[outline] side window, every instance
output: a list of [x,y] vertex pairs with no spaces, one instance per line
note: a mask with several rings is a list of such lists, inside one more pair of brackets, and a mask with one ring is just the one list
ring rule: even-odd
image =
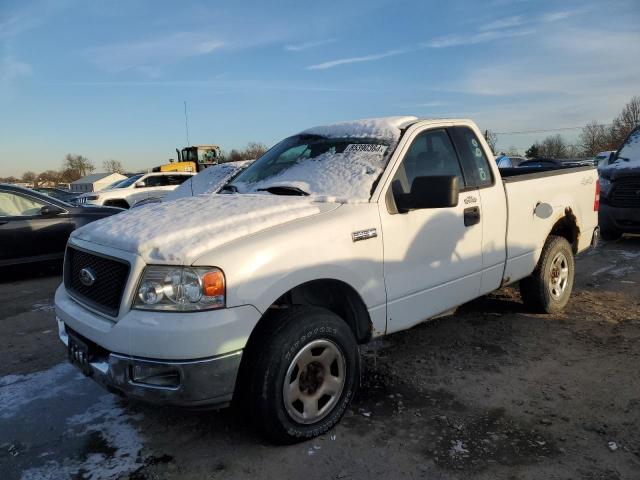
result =
[[171,175],[166,177],[166,185],[172,186],[181,184],[185,181],[191,176],[187,175]]
[[166,177],[162,175],[158,175],[156,176],[150,176],[145,179],[145,183],[146,187],[156,187],[163,186],[167,185],[166,181]]
[[458,184],[461,190],[465,187],[464,177],[453,145],[445,130],[428,130],[418,135],[411,145],[394,177],[394,181],[398,180],[405,193],[409,192],[414,179],[421,176],[442,176],[449,175],[458,177]]
[[44,204],[23,196],[8,192],[0,192],[0,216],[10,217],[11,216],[33,216],[38,215],[40,210],[44,205]]
[[466,179],[467,179],[467,186],[481,188],[493,184],[492,172],[480,142],[473,131],[467,127],[455,127],[450,129],[457,149],[460,155]]

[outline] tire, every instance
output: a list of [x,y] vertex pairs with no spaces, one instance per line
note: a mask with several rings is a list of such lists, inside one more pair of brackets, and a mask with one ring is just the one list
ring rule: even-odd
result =
[[251,405],[255,420],[269,438],[278,443],[293,443],[315,437],[328,431],[340,420],[355,394],[359,383],[360,361],[358,346],[353,333],[346,322],[330,311],[318,307],[294,306],[279,312],[269,319],[271,327],[254,347],[254,351],[248,354],[253,366],[242,370],[250,373],[247,404]]
[[602,229],[600,233],[603,240],[609,241],[613,241],[617,240],[621,238],[623,234],[624,233],[616,229]]
[[574,281],[575,269],[575,263],[571,246],[565,238],[550,234],[545,243],[538,264],[532,274],[520,281],[520,291],[524,304],[535,312],[556,313],[562,311],[569,301]]

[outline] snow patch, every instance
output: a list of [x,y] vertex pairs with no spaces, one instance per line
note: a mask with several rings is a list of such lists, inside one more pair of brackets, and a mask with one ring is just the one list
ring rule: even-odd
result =
[[266,194],[220,195],[216,194],[185,198],[154,204],[131,210],[89,224],[74,231],[72,237],[140,254],[147,263],[158,262],[177,264],[189,264],[201,255],[221,245],[265,229],[332,209],[305,197],[285,197]]
[[83,379],[82,375],[73,365],[62,363],[48,370],[25,375],[8,375],[0,378],[0,418],[7,419],[14,417],[27,404],[37,400],[53,398],[62,394],[74,394],[68,390],[68,381]]
[[120,478],[125,474],[133,471],[140,466],[139,457],[142,447],[142,438],[136,428],[131,425],[129,421],[139,419],[126,413],[118,404],[116,398],[112,395],[104,395],[84,413],[72,416],[67,421],[68,428],[65,433],[69,436],[84,436],[96,433],[113,452],[103,453],[90,452],[84,460],[65,459],[61,462],[57,460],[50,460],[40,467],[28,469],[23,472],[21,480],[73,478],[81,474],[83,479],[90,480],[108,480]]
[[[640,167],[640,129],[637,129],[628,139],[621,149],[617,152],[618,159],[608,167],[612,168],[620,169],[629,168],[635,168]],[[624,157],[628,160],[623,160]]]

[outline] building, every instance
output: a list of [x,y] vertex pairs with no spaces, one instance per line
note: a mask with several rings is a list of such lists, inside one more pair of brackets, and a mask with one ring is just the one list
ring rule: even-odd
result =
[[71,183],[71,191],[80,193],[87,192],[97,191],[105,189],[110,185],[118,181],[126,179],[127,177],[118,173],[94,173],[81,178]]

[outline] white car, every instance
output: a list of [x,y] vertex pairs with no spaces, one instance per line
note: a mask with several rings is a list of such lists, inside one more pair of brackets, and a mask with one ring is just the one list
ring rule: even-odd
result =
[[568,303],[574,280],[574,255],[592,246],[598,238],[599,186],[595,167],[578,167],[536,172],[510,168],[503,178],[480,131],[470,120],[421,120],[415,117],[390,117],[311,128],[278,143],[215,194],[191,196],[134,209],[78,229],[71,235],[65,256],[64,281],[54,296],[60,338],[68,348],[70,361],[110,391],[151,402],[193,406],[222,406],[236,400],[275,441],[290,442],[321,435],[338,422],[356,393],[360,373],[359,344],[415,325],[507,284],[519,281],[524,303],[539,312],[559,312]]
[[129,208],[142,201],[155,198],[159,199],[168,193],[174,190],[184,182],[194,176],[194,173],[188,172],[152,172],[154,173],[138,174],[123,180],[112,185],[106,189],[94,192],[88,192],[81,195],[75,200],[79,204],[86,204],[112,206],[123,208]]

